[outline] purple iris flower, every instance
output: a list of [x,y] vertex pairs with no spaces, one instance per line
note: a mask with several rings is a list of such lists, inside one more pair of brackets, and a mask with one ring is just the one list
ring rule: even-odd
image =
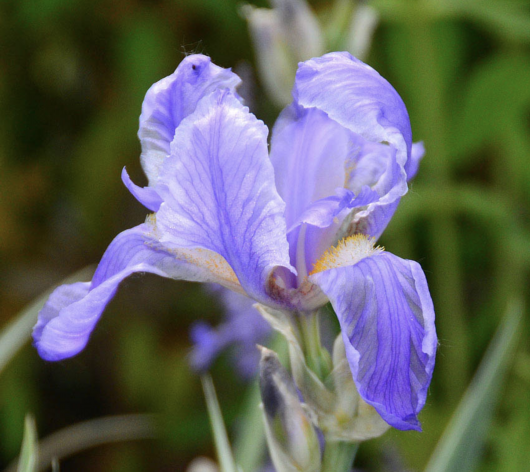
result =
[[404,104],[394,88],[373,69],[346,53],[331,53],[299,64],[293,91],[293,103],[282,112],[273,130],[269,157],[266,126],[243,106],[235,90],[241,80],[232,71],[213,65],[208,57],[193,54],[182,61],[175,73],[153,85],[147,93],[140,118],[141,161],[150,185],[141,189],[123,172],[123,181],[137,199],[153,212],[145,223],[120,233],[107,249],[91,282],[57,287],[41,312],[32,336],[42,358],[57,361],[74,355],[84,348],[105,307],[124,278],[139,271],[188,281],[214,282],[268,306],[301,314],[315,310],[330,301],[339,319],[351,371],[360,395],[390,424],[399,429],[421,429],[417,416],[424,404],[432,374],[437,343],[433,306],[422,267],[373,246],[387,225],[417,168],[424,151],[421,145],[413,145],[409,118]]
[[247,297],[214,284],[209,287],[209,291],[219,299],[225,311],[225,320],[215,328],[203,321],[198,321],[192,325],[190,335],[194,346],[190,354],[190,364],[196,371],[204,371],[208,369],[218,355],[227,348],[231,348],[235,364],[238,372],[244,380],[253,378],[257,371],[261,355],[255,345],[265,343],[273,330],[254,306],[255,302]]

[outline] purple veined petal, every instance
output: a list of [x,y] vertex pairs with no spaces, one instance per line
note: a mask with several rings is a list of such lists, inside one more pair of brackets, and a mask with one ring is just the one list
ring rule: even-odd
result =
[[334,196],[336,189],[344,187],[345,177],[345,163],[349,157],[351,146],[351,133],[328,117],[325,113],[315,109],[307,110],[291,105],[281,113],[273,129],[271,145],[271,160],[274,166],[277,190],[286,203],[286,219],[288,228],[291,228],[311,204],[324,198]]
[[361,186],[368,185],[379,195],[378,199],[368,204],[366,208],[355,210],[348,215],[345,222],[341,228],[338,238],[346,237],[352,234],[359,233],[378,239],[390,221],[398,205],[401,198],[409,190],[401,167],[397,161],[397,150],[394,146],[369,142],[360,138],[356,143],[355,159],[349,164],[353,170],[349,171],[347,184],[348,188],[355,192]]
[[[146,223],[120,233],[108,247],[97,269],[91,282],[60,286],[54,291],[41,311],[33,333],[34,344],[42,358],[52,361],[64,359],[78,354],[85,346],[103,311],[116,292],[119,285],[123,279],[136,272],[146,272],[176,279],[204,282],[219,282],[235,290],[240,290],[235,276],[226,262],[220,256],[204,250],[200,251],[187,250],[177,251],[166,249],[155,237],[153,225]],[[216,272],[211,271],[212,265],[217,268]]]
[[[339,189],[336,196],[317,201],[306,210],[298,222],[302,227],[302,231],[295,232],[295,229],[288,233],[288,241],[296,244],[297,266],[299,273],[299,280],[302,273],[306,275],[312,270],[316,262],[330,246],[335,245],[339,239],[344,237],[341,229],[346,218],[357,208],[365,208],[371,204],[380,200],[379,194],[365,185],[357,195],[346,189]],[[304,258],[303,265],[304,269],[300,268],[300,250]]]
[[210,58],[196,53],[187,57],[182,61],[174,73],[151,86],[146,95],[143,103],[138,134],[141,142],[142,150],[141,158],[142,166],[148,178],[150,187],[156,184],[160,167],[170,151],[170,144],[174,137],[175,131],[183,119],[195,111],[197,105],[202,98],[216,90],[227,88],[232,91],[241,83],[240,78],[229,69],[224,69],[212,63]]
[[[392,217],[401,197],[407,190],[407,185],[400,167],[396,160],[396,150],[393,146],[370,142],[358,135],[349,132],[348,146],[349,150],[347,158],[339,167],[344,176],[343,184],[346,188],[335,189],[334,195],[312,202],[288,229],[291,262],[297,266],[299,281],[303,278],[325,251],[339,240],[352,234],[359,233],[378,238]],[[306,223],[306,228],[302,231],[297,230],[297,226]]]
[[405,169],[410,158],[412,139],[409,117],[403,101],[392,86],[372,68],[345,52],[333,52],[300,64],[296,77],[293,95],[295,102],[306,108],[316,108],[324,112],[332,119],[344,127],[372,142],[388,142],[398,150],[397,161]]
[[207,370],[216,358],[226,349],[232,349],[233,358],[238,372],[245,380],[253,377],[257,371],[260,357],[259,352],[256,348],[256,344],[264,344],[271,333],[271,328],[255,308],[255,301],[247,297],[215,284],[211,284],[207,286],[209,290],[220,302],[224,312],[222,321],[216,328],[202,321],[195,323],[192,327],[190,334],[194,346],[190,354],[190,364],[195,370],[202,371]]
[[425,153],[425,147],[423,141],[412,144],[411,158],[409,164],[407,169],[406,167],[407,177],[408,181],[412,180],[418,172],[420,162],[423,158]]
[[275,189],[273,169],[268,156],[266,126],[258,120],[228,91],[218,91],[204,98],[199,104],[196,111],[182,122],[177,130],[171,146],[171,156],[165,162],[160,174],[158,190],[164,201],[157,215],[157,228],[160,232],[162,242],[177,248],[203,248],[220,254],[233,269],[241,285],[250,297],[266,303],[272,303],[267,291],[270,276],[273,269],[281,265],[295,271],[290,267],[284,215],[285,205]]
[[411,429],[422,430],[417,415],[424,405],[434,366],[437,340],[434,322],[434,309],[423,271],[416,262],[401,259],[389,253],[383,252],[370,257],[366,257],[355,264],[322,271],[312,275],[311,280],[320,286],[329,298],[339,319],[348,358],[353,377],[362,398],[374,407],[386,422],[398,429],[407,430]]
[[121,177],[124,184],[135,198],[143,205],[148,209],[154,212],[158,211],[159,208],[162,202],[162,200],[156,191],[153,187],[140,187],[133,183],[124,167],[122,171]]

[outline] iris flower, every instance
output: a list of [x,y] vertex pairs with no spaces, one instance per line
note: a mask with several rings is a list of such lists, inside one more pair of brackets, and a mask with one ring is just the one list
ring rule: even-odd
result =
[[273,331],[271,327],[254,306],[255,302],[247,297],[226,289],[216,284],[206,285],[208,291],[218,299],[223,311],[224,319],[216,328],[204,321],[198,321],[193,324],[190,331],[190,336],[194,345],[189,357],[191,367],[199,373],[208,370],[216,358],[225,350],[231,350],[231,358],[241,378],[247,380],[254,378],[258,368],[260,357],[260,353],[256,347],[257,344],[265,344]]
[[352,375],[361,396],[390,424],[399,429],[421,429],[417,416],[424,404],[432,374],[437,343],[433,306],[423,271],[417,262],[404,260],[374,245],[387,225],[417,168],[423,153],[421,144],[413,144],[409,118],[403,102],[393,87],[373,69],[347,53],[331,53],[299,64],[290,105],[281,113],[273,129],[269,156],[266,126],[243,105],[236,89],[241,80],[231,70],[220,68],[203,55],[188,55],[173,74],[154,84],[146,94],[140,118],[141,162],[148,179],[148,187],[134,185],[124,169],[122,179],[133,195],[151,212],[146,222],[120,233],[107,248],[91,282],[60,286],[52,294],[40,314],[32,337],[41,357],[54,362],[77,354],[84,348],[107,303],[113,298],[120,282],[133,273],[146,272],[181,280],[217,283],[274,309],[296,312],[298,317],[318,309],[330,300],[339,320]]

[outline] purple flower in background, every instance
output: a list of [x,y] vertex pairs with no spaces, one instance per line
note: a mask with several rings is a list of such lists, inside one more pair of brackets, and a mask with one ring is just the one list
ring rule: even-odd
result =
[[267,142],[268,128],[244,107],[235,91],[240,79],[229,70],[214,66],[206,56],[194,55],[184,59],[174,74],[153,85],[147,93],[140,118],[141,160],[150,185],[140,189],[123,173],[123,181],[139,201],[153,212],[145,223],[120,233],[108,247],[91,282],[57,287],[40,314],[34,333],[34,342],[42,358],[55,361],[75,355],[84,348],[105,307],[124,278],[136,272],[148,272],[176,279],[204,282],[214,282],[268,306],[301,313],[317,309],[330,300],[339,319],[352,375],[360,395],[391,425],[400,429],[421,429],[417,416],[424,404],[432,374],[437,343],[432,302],[423,271],[416,262],[403,260],[374,246],[407,189],[407,182],[416,172],[423,153],[422,145],[413,145],[407,110],[395,89],[373,69],[346,53],[333,53],[299,64],[293,91],[293,103],[282,112],[273,130],[269,157]]
[[204,371],[208,369],[218,355],[227,348],[232,348],[234,361],[240,375],[245,379],[250,379],[256,374],[260,358],[260,354],[255,345],[265,343],[272,331],[270,326],[253,306],[255,302],[247,297],[215,285],[210,285],[210,291],[220,300],[225,312],[225,320],[218,326],[214,328],[204,321],[199,321],[193,324],[190,333],[194,346],[190,356],[190,364],[196,371]]

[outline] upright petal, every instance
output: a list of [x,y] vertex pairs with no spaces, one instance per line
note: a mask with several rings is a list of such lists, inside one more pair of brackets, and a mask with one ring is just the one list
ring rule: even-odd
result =
[[[60,286],[54,291],[41,311],[33,333],[34,344],[42,358],[52,361],[60,360],[76,355],[84,348],[105,307],[114,296],[121,281],[135,272],[149,272],[165,277],[195,281],[209,281],[220,282],[237,290],[237,281],[230,279],[230,270],[225,261],[224,273],[221,269],[215,274],[210,271],[212,255],[198,254],[188,251],[175,252],[163,247],[153,234],[153,227],[149,224],[144,224],[120,233],[110,245],[104,255],[91,282]],[[218,255],[215,264],[221,268],[224,260]]]
[[412,140],[409,117],[403,101],[393,87],[372,68],[345,52],[336,52],[327,54],[300,64],[297,74],[293,94],[295,102],[306,108],[316,108],[328,114],[330,118],[371,142],[388,142],[398,149],[397,161],[404,168],[410,158]]
[[408,190],[407,183],[404,177],[402,168],[397,161],[397,151],[394,146],[371,142],[365,140],[359,137],[355,144],[356,151],[353,159],[348,165],[347,187],[355,193],[360,191],[364,187],[368,186],[380,197],[363,208],[350,207],[355,211],[350,212],[346,218],[338,235],[339,239],[357,233],[361,233],[369,236],[378,239],[390,221],[398,205],[401,198]]
[[355,383],[362,398],[376,409],[386,422],[399,429],[421,429],[417,416],[424,405],[434,366],[437,341],[434,323],[434,309],[423,271],[416,262],[401,259],[389,253],[377,252],[372,256],[363,258],[355,264],[325,270],[311,276],[312,281],[318,284],[329,298],[339,319],[348,359]]
[[318,200],[335,195],[336,189],[344,187],[346,175],[345,164],[351,156],[352,133],[332,120],[324,113],[316,109],[306,110],[292,104],[282,112],[273,129],[271,145],[271,160],[274,167],[277,189],[286,204],[286,218],[288,230],[292,227],[310,205]]
[[204,248],[219,254],[230,264],[243,288],[251,297],[259,301],[271,302],[267,292],[270,274],[275,267],[282,266],[290,268],[285,220],[283,216],[285,205],[275,189],[274,172],[267,153],[267,127],[256,119],[230,92],[214,92],[202,100],[194,113],[184,120],[178,128],[171,146],[171,156],[166,161],[160,174],[158,190],[164,201],[157,215],[157,226],[163,242],[173,247]]
[[420,162],[423,158],[425,153],[425,148],[423,142],[412,143],[411,157],[410,164],[407,169],[407,178],[409,181],[413,179],[418,171]]
[[141,141],[142,150],[141,163],[151,185],[155,185],[161,164],[170,151],[170,144],[174,137],[175,131],[183,119],[195,111],[197,105],[203,97],[219,89],[227,88],[232,91],[241,83],[240,78],[229,69],[224,69],[211,63],[210,58],[196,53],[187,57],[182,61],[174,73],[156,83],[149,89],[143,102],[138,135]]

